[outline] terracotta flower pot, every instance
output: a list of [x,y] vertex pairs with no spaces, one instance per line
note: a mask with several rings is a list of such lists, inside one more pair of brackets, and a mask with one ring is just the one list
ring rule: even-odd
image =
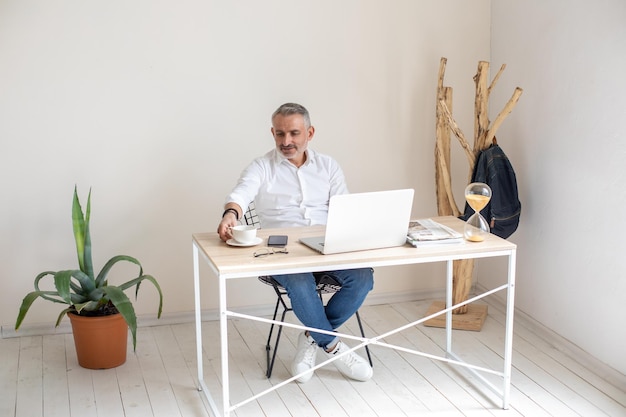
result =
[[79,365],[85,368],[92,369],[107,369],[116,367],[121,365],[126,362],[128,331],[128,326],[120,313],[106,316],[88,317],[78,315],[70,313],[68,315],[72,324],[73,334],[77,355]]

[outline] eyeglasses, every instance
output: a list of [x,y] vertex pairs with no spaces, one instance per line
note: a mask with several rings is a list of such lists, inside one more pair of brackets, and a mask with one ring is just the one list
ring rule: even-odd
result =
[[253,253],[254,258],[261,257],[262,257],[275,254],[287,254],[289,253],[286,248],[279,249],[269,248],[263,248]]

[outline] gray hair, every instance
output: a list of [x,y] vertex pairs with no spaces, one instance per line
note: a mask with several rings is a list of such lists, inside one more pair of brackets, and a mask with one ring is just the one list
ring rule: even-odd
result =
[[280,106],[272,115],[272,120],[278,115],[287,116],[295,114],[299,114],[303,117],[306,128],[310,128],[311,124],[309,113],[307,109],[303,106],[299,104],[295,103],[285,103]]

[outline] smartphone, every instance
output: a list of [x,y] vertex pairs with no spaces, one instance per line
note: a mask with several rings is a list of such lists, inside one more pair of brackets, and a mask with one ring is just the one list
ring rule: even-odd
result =
[[272,247],[285,247],[287,244],[288,240],[288,236],[286,235],[270,235],[268,238],[267,246]]

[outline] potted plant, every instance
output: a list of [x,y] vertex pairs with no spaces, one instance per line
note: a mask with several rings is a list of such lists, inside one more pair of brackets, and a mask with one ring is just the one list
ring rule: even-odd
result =
[[[55,326],[58,326],[65,315],[70,316],[79,364],[84,367],[95,369],[110,368],[121,365],[126,359],[128,328],[130,328],[134,350],[136,346],[136,334],[137,324],[136,315],[132,304],[124,291],[135,286],[135,298],[143,281],[150,281],[156,288],[159,294],[158,319],[161,315],[163,298],[160,286],[153,276],[144,274],[140,262],[135,258],[124,255],[115,256],[108,261],[97,275],[95,275],[92,260],[92,250],[89,225],[91,209],[90,205],[91,189],[89,193],[85,214],[83,212],[75,186],[72,209],[73,229],[79,268],[57,271],[45,271],[36,276],[34,283],[35,290],[27,294],[22,302],[16,322],[15,329],[19,328],[34,301],[38,298],[67,305],[58,316]],[[115,264],[123,261],[137,265],[139,269],[138,276],[120,285],[110,285],[107,279],[107,275]],[[55,290],[42,290],[40,284],[45,277],[53,279]],[[115,334],[120,338],[116,348],[113,348]],[[104,323],[105,329],[100,330],[94,327]],[[81,339],[83,331],[87,332],[86,339]],[[104,357],[110,353],[114,354],[110,358]],[[92,353],[94,357],[86,357]]]

